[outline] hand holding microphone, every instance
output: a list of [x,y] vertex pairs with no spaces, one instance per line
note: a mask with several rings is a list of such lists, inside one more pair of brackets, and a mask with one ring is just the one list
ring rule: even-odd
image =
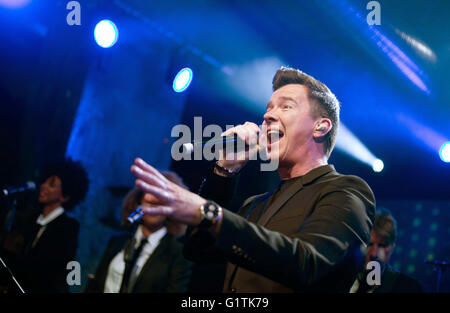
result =
[[248,148],[241,150],[233,151],[229,151],[226,149],[221,150],[219,160],[217,164],[221,167],[233,172],[236,172],[243,168],[248,161],[255,158],[260,148],[260,140],[259,135],[261,131],[259,127],[255,123],[249,122],[244,123],[246,124],[239,125],[229,129],[222,134],[222,136],[237,136],[238,140],[243,141]]
[[[204,204],[206,200],[195,194],[168,181],[155,169],[141,159],[137,158],[135,164],[131,167],[131,171],[137,178],[136,185],[146,193],[150,193],[159,200],[153,207],[140,207],[128,217],[128,223],[132,224],[137,222],[146,214],[161,214],[169,217],[175,221],[181,223],[188,225],[195,226],[199,224],[201,220],[201,216],[199,212],[200,206]],[[219,160],[216,164],[228,171],[237,172],[244,167],[249,160],[256,160],[256,156],[261,149],[266,149],[267,136],[266,134],[267,128],[264,121],[261,130],[256,123],[247,122],[246,123],[229,129],[220,135],[226,139],[213,142],[208,141],[199,143],[187,144],[183,147],[189,152],[192,152],[193,147],[197,144],[204,146],[207,145],[222,144],[227,141],[244,145],[244,149],[233,149],[227,150],[227,144],[219,153]],[[223,173],[216,173],[223,176]]]

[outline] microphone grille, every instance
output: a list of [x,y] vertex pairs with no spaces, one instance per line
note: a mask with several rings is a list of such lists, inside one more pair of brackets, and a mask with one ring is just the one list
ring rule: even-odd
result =
[[187,143],[183,144],[183,153],[188,154],[192,153],[194,149],[194,145],[191,143]]

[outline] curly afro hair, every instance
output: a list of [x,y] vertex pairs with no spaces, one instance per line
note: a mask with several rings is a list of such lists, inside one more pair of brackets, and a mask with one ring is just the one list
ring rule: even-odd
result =
[[42,175],[43,181],[52,176],[56,176],[60,178],[62,186],[62,193],[64,197],[69,196],[69,200],[64,203],[64,209],[68,211],[73,209],[77,205],[84,199],[88,191],[89,185],[89,178],[87,173],[80,161],[75,161],[70,158],[67,158],[62,161],[50,165],[45,168]]

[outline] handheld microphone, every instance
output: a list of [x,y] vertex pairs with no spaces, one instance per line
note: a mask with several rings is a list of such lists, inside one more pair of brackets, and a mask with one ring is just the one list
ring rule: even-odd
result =
[[30,190],[34,190],[36,189],[36,185],[33,181],[29,181],[25,184],[21,185],[7,188],[2,190],[2,194],[6,197],[13,194],[20,193]]
[[225,136],[218,138],[220,139],[215,139],[199,141],[194,141],[190,143],[187,143],[183,144],[183,153],[187,154],[192,153],[197,146],[205,147],[220,146],[224,147],[226,144],[231,142],[234,143],[234,148],[238,147],[243,147],[247,148],[248,146],[245,142],[240,139],[237,135],[232,135],[234,136]]
[[139,206],[137,209],[128,216],[127,220],[126,220],[128,225],[132,225],[141,220],[144,215],[144,213],[143,209]]

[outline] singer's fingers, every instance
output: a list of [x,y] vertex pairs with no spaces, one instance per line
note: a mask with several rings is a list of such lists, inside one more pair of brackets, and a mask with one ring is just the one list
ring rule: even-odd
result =
[[236,131],[239,138],[243,140],[248,146],[249,143],[249,133],[250,135],[248,128],[247,129],[244,125],[240,125],[236,127]]
[[148,184],[156,186],[165,189],[165,184],[153,174],[149,173],[134,165],[132,166],[131,167],[131,171],[133,175],[137,178],[142,180]]
[[228,129],[221,134],[221,136],[225,137],[226,136],[230,136],[234,134],[235,134],[235,128],[237,127],[233,127],[233,128]]
[[146,170],[144,170],[136,165],[132,165],[131,167],[131,171],[133,175],[149,184],[157,186],[162,188],[165,189],[167,188],[167,182],[164,180],[160,178],[155,174]]
[[262,139],[267,139],[267,129],[268,127],[265,121],[264,120],[261,126],[261,129],[259,138]]
[[234,127],[227,130],[220,135],[224,137],[226,136],[230,136],[235,135],[239,138],[244,141],[246,140],[246,133],[243,127],[243,125],[238,125]]
[[247,122],[243,125],[246,126],[250,131],[251,129],[254,133],[258,134],[260,131],[260,129],[258,125],[252,122]]
[[[253,132],[258,133],[260,132],[260,129],[257,124],[250,122],[246,122],[242,125],[238,125],[234,127],[227,130],[220,135],[223,136],[228,136],[241,133],[243,129]],[[245,138],[240,138],[243,139]]]
[[164,203],[170,203],[172,200],[168,192],[156,186],[151,185],[140,179],[137,179],[135,185],[140,189],[146,193],[149,193],[153,195],[159,200]]
[[259,127],[257,133],[252,126],[253,129],[250,131],[249,132],[249,141],[248,143],[250,147],[257,145],[259,136],[258,134],[259,130]]
[[166,182],[167,180],[160,172],[150,165],[140,158],[136,158],[135,161],[136,166],[137,166],[143,170],[149,172],[153,174],[157,177],[163,182]]
[[174,211],[174,209],[168,206],[164,206],[161,205],[157,206],[151,206],[153,207],[141,206],[141,207],[144,213],[144,214],[153,215],[159,215],[170,216]]

